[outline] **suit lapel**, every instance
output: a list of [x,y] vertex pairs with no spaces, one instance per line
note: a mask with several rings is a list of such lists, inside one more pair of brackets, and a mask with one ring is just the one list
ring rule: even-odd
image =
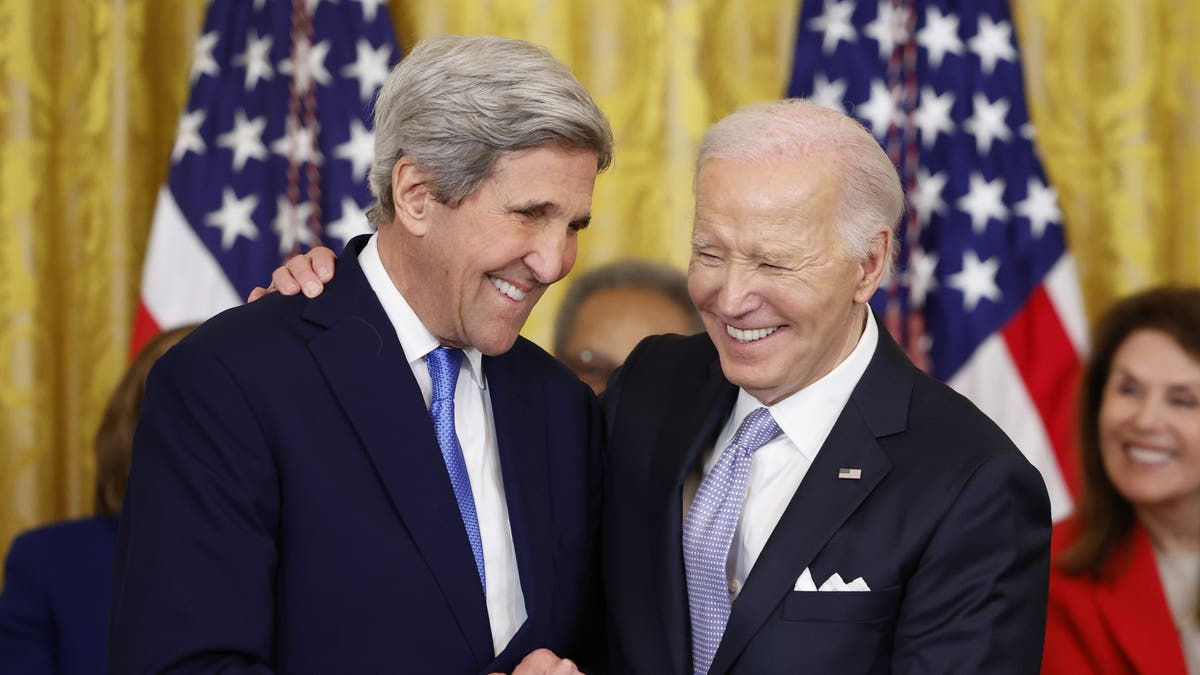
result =
[[524,636],[546,634],[537,628],[548,615],[543,610],[554,602],[547,595],[553,575],[553,560],[550,504],[546,487],[549,450],[545,430],[546,420],[538,414],[545,409],[542,390],[519,372],[515,357],[510,353],[499,357],[485,357],[484,362],[488,391],[491,401],[507,507],[527,619],[510,641],[504,652],[516,651],[516,661],[540,645],[524,645]]
[[1133,666],[1133,671],[1141,673],[1184,673],[1186,667],[1177,641],[1168,640],[1163,637],[1177,635],[1177,631],[1166,602],[1149,538],[1141,527],[1135,527],[1128,547],[1121,552],[1127,556],[1128,566],[1112,565],[1111,581],[1095,585],[1095,595],[1097,604],[1114,640]]
[[[793,588],[796,580],[840,527],[861,505],[892,468],[892,463],[877,441],[877,437],[904,430],[914,369],[879,323],[879,342],[872,360],[772,533],[733,605],[729,621],[710,670],[713,674],[726,672],[776,607]],[[839,468],[861,468],[861,480],[846,480],[837,478]]]
[[682,549],[682,489],[684,482],[704,451],[711,447],[722,423],[734,405],[738,390],[724,378],[718,362],[715,358],[697,397],[685,396],[674,397],[665,403],[656,443],[647,449],[654,452],[648,494],[658,496],[663,502],[650,504],[650,513],[660,514],[655,525],[650,528],[649,550],[654,556],[651,578],[661,579],[658,589],[660,610],[672,665],[676,673],[688,672],[690,660],[690,624]]
[[487,611],[467,537],[424,401],[391,325],[354,258],[347,254],[338,262],[337,281],[329,284],[323,294],[309,302],[303,318],[328,328],[310,341],[310,350],[359,437],[389,497],[445,597],[474,656],[481,664],[491,660],[493,648]]

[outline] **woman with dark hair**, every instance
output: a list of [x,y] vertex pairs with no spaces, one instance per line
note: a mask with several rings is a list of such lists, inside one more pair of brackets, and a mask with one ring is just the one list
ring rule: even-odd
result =
[[103,673],[106,669],[107,619],[117,524],[129,470],[133,436],[139,417],[146,377],[154,362],[192,329],[193,325],[161,333],[146,344],[130,366],[110,398],[95,440],[96,468],[95,517],[52,524],[22,534],[13,541],[5,563],[4,587],[0,595],[0,673],[26,675]]
[[1094,331],[1094,351],[1083,377],[1079,414],[1083,488],[1077,514],[1055,528],[1043,673],[1139,673],[1200,675],[1200,288],[1163,288],[1135,294],[1113,305]]

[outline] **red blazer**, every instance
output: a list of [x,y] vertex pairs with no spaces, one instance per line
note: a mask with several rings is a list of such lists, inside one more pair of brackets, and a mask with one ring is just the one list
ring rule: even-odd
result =
[[[1136,525],[1128,540],[1109,564],[1105,579],[1097,580],[1088,575],[1068,576],[1054,566],[1051,571],[1046,637],[1042,673],[1046,675],[1094,673],[1108,675],[1124,674],[1186,675],[1184,656],[1159,577],[1149,538],[1140,526]],[[1055,527],[1052,536],[1052,553],[1055,560],[1076,538],[1079,525],[1073,518]]]

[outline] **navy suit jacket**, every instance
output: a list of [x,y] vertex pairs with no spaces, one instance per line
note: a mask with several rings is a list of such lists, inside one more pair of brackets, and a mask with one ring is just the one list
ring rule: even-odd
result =
[[93,675],[106,672],[105,657],[106,626],[117,523],[114,518],[98,517],[53,524],[24,533],[14,540],[6,558],[3,590],[0,594],[0,673],[27,675]]
[[[1049,503],[1041,476],[992,422],[961,396],[918,371],[883,330],[876,353],[765,546],[736,600],[710,672],[764,675],[775,673],[1038,673],[1046,613],[1050,524]],[[603,543],[613,671],[661,675],[691,673],[690,629],[682,552],[682,485],[731,412],[738,391],[722,374],[716,350],[707,335],[649,337],[633,353],[605,391],[604,406],[610,427],[605,490]],[[847,581],[863,576],[871,592],[794,592],[797,577],[808,567],[818,587],[835,572]],[[838,479],[839,468],[861,468],[860,480]]]
[[506,354],[483,359],[527,619],[503,653],[494,658],[487,608],[466,534],[424,401],[391,324],[363,275],[352,245],[338,262],[336,276],[317,299],[274,296],[222,313],[196,330],[157,362],[148,382],[117,546],[110,647],[112,672],[469,673],[511,670],[528,652],[540,647],[583,660],[602,634],[602,610],[596,606],[599,410],[590,391],[553,358],[523,338]]

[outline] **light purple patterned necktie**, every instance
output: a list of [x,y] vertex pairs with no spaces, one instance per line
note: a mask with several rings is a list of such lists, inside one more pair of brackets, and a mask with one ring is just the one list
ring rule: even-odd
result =
[[483,590],[486,596],[486,583],[483,550],[477,512],[461,446],[455,430],[454,395],[463,355],[462,350],[438,347],[427,355],[427,364],[432,380],[432,398],[430,409],[436,435],[467,534]]
[[703,479],[685,519],[683,527],[683,548],[692,636],[693,667],[695,675],[707,674],[724,633],[731,609],[727,562],[732,539],[740,518],[753,452],[780,434],[781,429],[764,406],[752,411],[745,419],[709,474]]

